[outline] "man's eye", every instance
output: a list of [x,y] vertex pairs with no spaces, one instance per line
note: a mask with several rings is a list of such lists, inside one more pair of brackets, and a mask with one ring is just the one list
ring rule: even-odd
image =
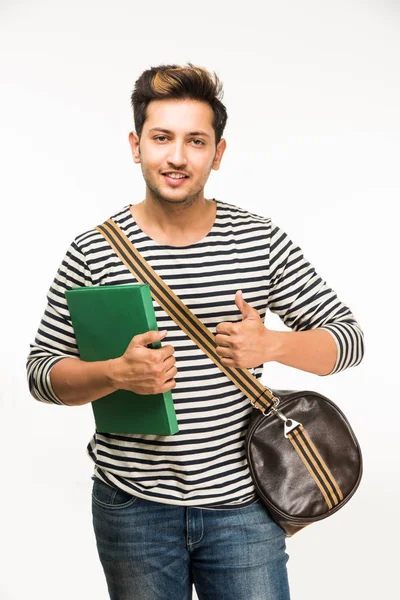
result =
[[[169,139],[165,136],[155,136],[154,139],[162,142],[164,140]],[[190,141],[196,142],[195,145],[200,146],[200,145],[204,145],[204,143],[202,140],[198,139],[194,139]]]

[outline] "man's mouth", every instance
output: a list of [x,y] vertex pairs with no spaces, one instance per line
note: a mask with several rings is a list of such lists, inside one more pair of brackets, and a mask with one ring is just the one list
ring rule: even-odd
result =
[[166,179],[167,183],[174,187],[176,187],[183,184],[182,183],[188,178],[187,176],[168,174],[163,174],[164,178]]

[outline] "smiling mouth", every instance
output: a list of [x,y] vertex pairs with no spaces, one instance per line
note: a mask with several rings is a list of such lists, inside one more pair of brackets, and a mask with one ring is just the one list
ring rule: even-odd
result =
[[188,179],[188,176],[175,178],[169,176],[165,174],[163,174],[163,176],[167,181],[169,184],[175,187],[181,185],[184,181]]

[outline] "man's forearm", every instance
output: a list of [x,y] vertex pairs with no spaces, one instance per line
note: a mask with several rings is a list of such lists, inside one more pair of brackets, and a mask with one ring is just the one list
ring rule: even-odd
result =
[[85,362],[79,359],[73,358],[65,358],[56,363],[52,368],[50,372],[50,378],[53,389],[58,398],[63,402],[70,405],[80,405],[88,403],[98,399],[115,391],[115,386],[112,381],[110,376],[109,365],[110,361]]
[[267,361],[275,361],[285,365],[316,374],[321,375],[327,375],[332,371],[335,365],[337,357],[337,349],[336,344],[331,334],[326,330],[316,328],[314,329],[301,332],[284,332],[268,330],[267,345]]

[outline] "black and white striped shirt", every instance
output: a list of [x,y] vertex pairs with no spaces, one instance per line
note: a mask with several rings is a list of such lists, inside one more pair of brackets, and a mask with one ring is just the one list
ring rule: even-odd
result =
[[[215,225],[202,240],[185,247],[166,246],[152,240],[139,228],[127,206],[112,217],[153,268],[215,336],[217,323],[241,321],[242,316],[235,304],[235,292],[241,288],[246,301],[257,309],[263,321],[268,308],[295,332],[322,327],[330,332],[337,345],[337,359],[332,374],[360,363],[364,354],[363,333],[350,310],[326,284],[288,236],[268,218],[217,200]],[[253,502],[255,495],[245,456],[244,441],[252,405],[235,385],[197,346],[153,300],[158,328],[169,330],[164,343],[174,345],[177,370],[176,385],[172,392],[180,432],[172,436],[95,433],[88,444],[88,454],[94,462],[95,475],[104,481],[142,498],[169,504],[215,508],[233,508]],[[115,254],[101,234],[93,229],[76,237],[68,249],[48,293],[48,303],[27,360],[27,371],[31,394],[39,401],[63,405],[51,386],[50,371],[54,364],[65,357],[80,357],[65,297],[65,291],[74,287],[139,283]],[[260,365],[248,370],[260,380],[264,367]]]

